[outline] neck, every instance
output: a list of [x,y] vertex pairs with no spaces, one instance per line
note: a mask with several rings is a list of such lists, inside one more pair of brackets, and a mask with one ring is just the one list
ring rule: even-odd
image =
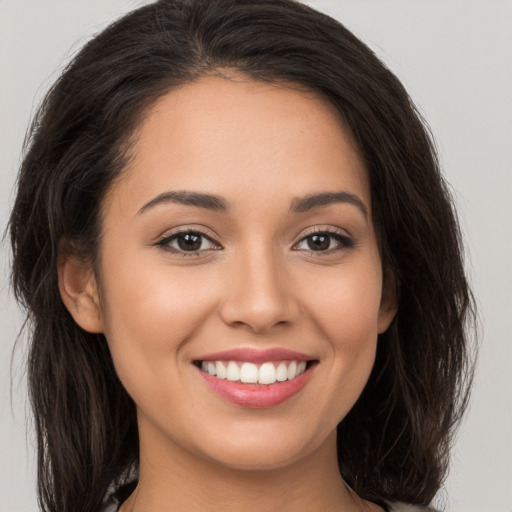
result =
[[198,512],[211,511],[234,512],[259,512],[263,510],[278,510],[282,512],[298,512],[320,510],[351,512],[376,511],[381,509],[370,503],[364,502],[347,487],[339,473],[336,457],[336,439],[334,434],[315,452],[293,463],[277,468],[255,470],[232,468],[198,456],[175,446],[168,450],[162,448],[162,444],[147,442],[141,437],[140,450],[140,471],[139,484],[135,492],[124,504],[119,512]]

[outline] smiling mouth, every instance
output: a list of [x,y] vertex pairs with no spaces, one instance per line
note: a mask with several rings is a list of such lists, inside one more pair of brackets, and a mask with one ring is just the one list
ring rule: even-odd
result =
[[318,361],[313,360],[307,361],[293,360],[269,361],[257,364],[251,362],[237,361],[212,360],[195,361],[194,364],[204,372],[218,379],[247,384],[258,384],[266,386],[281,382],[292,381],[301,375]]

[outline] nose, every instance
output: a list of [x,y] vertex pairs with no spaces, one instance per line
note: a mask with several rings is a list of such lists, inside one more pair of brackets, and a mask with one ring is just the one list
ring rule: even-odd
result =
[[243,251],[230,262],[225,296],[220,308],[220,314],[224,322],[232,327],[244,327],[257,334],[269,333],[278,325],[282,326],[293,323],[299,317],[299,306],[293,291],[293,282],[286,268],[286,263],[269,249],[256,251],[252,250]]

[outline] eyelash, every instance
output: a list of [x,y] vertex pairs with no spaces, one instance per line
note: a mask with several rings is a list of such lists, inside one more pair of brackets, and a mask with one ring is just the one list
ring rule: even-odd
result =
[[325,235],[332,238],[339,243],[339,246],[333,249],[331,248],[325,251],[320,251],[306,250],[306,252],[316,257],[320,257],[325,254],[332,254],[332,253],[353,248],[355,244],[354,240],[347,235],[343,233],[336,231],[316,228],[303,237],[301,239],[296,245],[315,235]]
[[[299,240],[297,245],[315,235],[325,235],[332,238],[338,242],[339,246],[334,249],[330,248],[325,251],[306,250],[306,252],[315,257],[319,257],[336,252],[353,248],[355,244],[354,240],[345,234],[336,231],[321,229],[315,229]],[[169,246],[172,241],[177,240],[180,235],[185,235],[190,234],[197,235],[206,239],[218,247],[220,247],[214,240],[204,232],[198,229],[184,229],[170,234],[157,242],[156,245],[171,253],[186,257],[190,256],[199,257],[203,251],[208,249],[193,251],[186,251]],[[213,250],[219,250],[217,248]]]
[[197,235],[208,240],[213,244],[219,246],[213,241],[211,237],[204,232],[198,229],[184,229],[172,233],[158,241],[156,245],[161,247],[165,250],[174,254],[180,255],[185,257],[192,256],[196,257],[200,255],[203,250],[195,251],[185,251],[178,249],[174,248],[169,245],[173,240],[177,240],[180,235],[185,235],[190,234]]

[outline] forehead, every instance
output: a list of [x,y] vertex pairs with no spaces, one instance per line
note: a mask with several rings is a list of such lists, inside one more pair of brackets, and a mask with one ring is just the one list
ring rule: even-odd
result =
[[166,189],[190,189],[221,195],[236,201],[243,191],[251,191],[250,199],[264,204],[273,199],[279,200],[284,192],[289,196],[299,196],[320,191],[345,189],[358,194],[370,210],[369,187],[365,168],[349,133],[336,110],[329,102],[309,92],[283,85],[274,85],[241,78],[230,79],[208,76],[173,90],[160,98],[146,113],[135,134],[131,160],[113,194],[121,191],[135,208]]

